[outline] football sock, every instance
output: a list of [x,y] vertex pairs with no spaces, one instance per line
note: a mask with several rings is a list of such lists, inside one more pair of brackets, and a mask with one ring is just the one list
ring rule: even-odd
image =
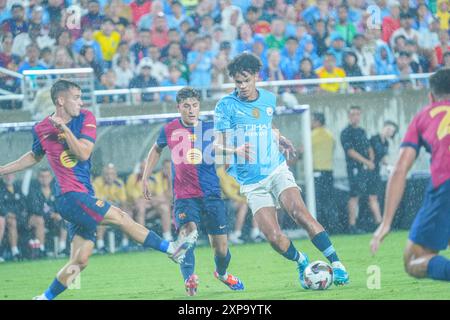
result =
[[99,250],[103,248],[104,248],[104,240],[97,240],[96,243],[97,249],[99,249]]
[[46,290],[44,294],[47,299],[49,300],[53,300],[53,299],[64,291],[66,290],[66,288],[63,284],[59,282],[57,278],[55,278],[48,289]]
[[289,246],[286,252],[282,254],[284,257],[290,260],[298,262],[304,261],[302,260],[306,258],[295,248],[295,247],[291,241]]
[[162,252],[166,253],[169,247],[170,242],[166,240],[164,240],[158,235],[154,232],[150,230],[143,244],[144,248],[152,248]]
[[195,257],[194,253],[195,245],[194,246],[187,250],[185,254],[185,257],[183,261],[180,265],[180,270],[185,281],[194,273],[195,265]]
[[442,256],[437,255],[435,256],[429,260],[427,271],[427,276],[430,278],[437,280],[443,280],[450,281],[450,260]]
[[216,268],[217,273],[221,276],[225,275],[230,261],[231,259],[231,255],[229,250],[227,250],[227,254],[223,257],[216,255],[214,257]]
[[324,231],[319,233],[311,240],[315,247],[320,250],[327,259],[332,263],[336,261],[340,261],[326,231]]
[[11,248],[11,251],[12,255],[18,255],[19,253],[18,247],[16,246],[15,246]]
[[64,251],[66,248],[66,241],[60,241],[59,244],[59,251]]

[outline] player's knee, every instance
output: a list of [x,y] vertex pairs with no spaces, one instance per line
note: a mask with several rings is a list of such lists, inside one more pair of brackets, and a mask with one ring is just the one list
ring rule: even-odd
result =
[[417,278],[423,278],[424,276],[423,272],[421,272],[420,267],[419,269],[417,263],[414,262],[413,256],[410,255],[409,257],[405,257],[404,262],[404,268],[406,273],[411,276]]
[[78,266],[81,269],[79,270],[83,270],[88,266],[89,260],[89,255],[85,254],[79,254],[76,258],[74,262],[74,264]]
[[274,231],[267,235],[266,236],[267,240],[271,243],[272,246],[278,247],[281,243],[283,238],[283,233],[282,235],[281,231]]

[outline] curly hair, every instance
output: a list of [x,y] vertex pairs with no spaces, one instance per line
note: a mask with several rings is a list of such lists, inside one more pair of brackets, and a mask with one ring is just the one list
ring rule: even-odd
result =
[[251,53],[245,52],[238,55],[229,63],[228,68],[229,74],[233,79],[235,75],[245,72],[252,74],[256,74],[261,70],[262,66],[261,60],[255,55]]

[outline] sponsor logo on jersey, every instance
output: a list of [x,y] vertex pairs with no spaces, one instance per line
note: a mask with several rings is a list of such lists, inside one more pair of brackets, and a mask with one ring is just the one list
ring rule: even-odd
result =
[[188,150],[186,155],[186,159],[188,164],[195,164],[193,165],[201,164],[203,159],[202,152],[202,151],[196,148],[191,148],[193,149]]
[[67,151],[63,151],[60,156],[60,161],[63,166],[70,169],[76,166],[78,162],[78,160],[75,155],[72,154]]

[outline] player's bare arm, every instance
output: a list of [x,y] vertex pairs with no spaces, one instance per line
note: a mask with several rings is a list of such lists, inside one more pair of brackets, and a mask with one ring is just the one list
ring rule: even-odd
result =
[[375,254],[383,240],[389,232],[394,217],[404,193],[407,175],[413,164],[416,158],[416,149],[409,147],[405,147],[400,150],[400,155],[396,163],[392,174],[387,184],[383,220],[382,222],[375,232],[370,245],[372,253]]
[[355,150],[351,148],[347,151],[348,156],[349,156],[353,159],[365,165],[371,170],[373,170],[375,167],[373,162],[368,159],[367,159]]
[[49,118],[53,125],[63,133],[64,133],[67,144],[72,154],[74,154],[79,160],[83,161],[87,161],[90,157],[92,153],[94,147],[94,143],[85,139],[78,139],[67,126],[62,118],[57,116],[53,116]]
[[42,160],[42,156],[37,156],[31,151],[29,151],[22,156],[18,159],[3,166],[0,166],[0,176],[9,174],[17,172],[28,168],[33,166]]
[[160,158],[163,149],[162,149],[155,143],[150,150],[148,154],[144,171],[142,179],[144,199],[151,200],[152,195],[148,187],[148,182],[149,178]]
[[291,154],[295,159],[296,155],[296,151],[294,146],[292,142],[281,134],[279,130],[272,123],[272,129],[277,138],[279,144],[280,150],[286,157],[289,161]]

